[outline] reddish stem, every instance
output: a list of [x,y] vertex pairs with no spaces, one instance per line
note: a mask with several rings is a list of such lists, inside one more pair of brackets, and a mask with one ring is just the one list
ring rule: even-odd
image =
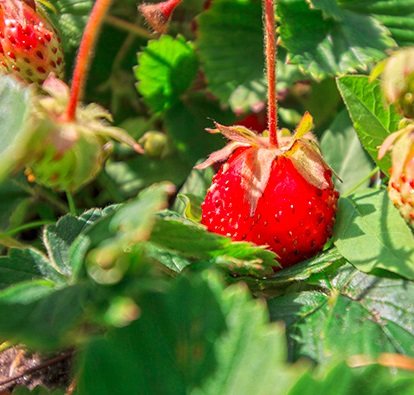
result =
[[78,103],[83,93],[87,75],[92,59],[92,52],[95,46],[105,16],[113,0],[96,0],[84,32],[77,57],[73,76],[69,102],[65,112],[62,116],[63,120],[69,122],[74,120],[76,116],[76,111]]
[[268,121],[269,141],[272,146],[278,147],[277,132],[277,103],[276,80],[276,55],[277,51],[276,44],[276,26],[275,21],[274,0],[264,0],[265,14],[265,39],[266,43],[265,50],[268,89]]

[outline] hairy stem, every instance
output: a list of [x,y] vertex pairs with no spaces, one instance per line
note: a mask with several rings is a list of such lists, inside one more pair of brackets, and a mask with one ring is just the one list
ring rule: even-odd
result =
[[77,214],[77,212],[75,202],[73,196],[70,192],[67,191],[66,194],[67,199],[70,211],[70,213],[76,216]]
[[92,52],[95,46],[102,24],[112,2],[112,0],[96,0],[84,32],[77,57],[73,77],[69,102],[63,117],[64,121],[69,122],[75,120],[77,105],[83,93],[84,88],[92,57]]
[[276,27],[274,11],[274,0],[264,0],[265,41],[265,50],[268,91],[268,121],[269,141],[272,146],[278,147],[277,132],[277,106],[276,77],[276,55],[277,51],[276,44]]

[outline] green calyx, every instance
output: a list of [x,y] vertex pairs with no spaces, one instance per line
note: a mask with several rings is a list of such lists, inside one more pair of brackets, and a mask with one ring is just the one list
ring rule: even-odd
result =
[[198,169],[203,169],[215,163],[227,160],[233,152],[242,147],[252,148],[248,154],[244,155],[245,159],[240,165],[243,182],[243,188],[246,194],[246,200],[250,202],[252,216],[254,214],[258,201],[263,194],[270,177],[274,161],[280,156],[284,156],[290,159],[296,169],[308,183],[320,189],[331,187],[331,179],[326,177],[326,172],[333,172],[323,157],[315,137],[310,131],[313,126],[312,116],[306,112],[293,135],[286,129],[278,130],[278,147],[272,146],[266,133],[259,135],[243,126],[224,126],[216,123],[216,129],[209,129],[209,133],[221,133],[229,140],[228,144],[220,150],[212,153],[207,160],[196,167]]
[[[142,152],[141,147],[123,130],[110,125],[111,115],[103,108],[93,103],[86,106],[78,105],[76,119],[68,121],[63,118],[69,98],[69,88],[60,80],[52,76],[45,81],[43,88],[47,95],[42,95],[37,98],[31,116],[36,131],[30,159],[25,163],[29,180],[37,182],[58,191],[75,192],[95,178],[102,169],[112,147],[111,137],[129,145],[138,152]],[[36,137],[42,135],[41,139]]]

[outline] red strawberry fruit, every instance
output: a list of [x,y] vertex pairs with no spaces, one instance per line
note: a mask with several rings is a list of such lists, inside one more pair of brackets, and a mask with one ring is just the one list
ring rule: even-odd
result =
[[57,32],[47,18],[41,11],[29,5],[30,2],[15,0],[0,0],[0,74],[16,73],[23,79],[30,83],[32,82],[40,84],[47,78],[50,72],[54,72],[61,79],[64,73],[64,60],[62,47]]
[[217,124],[217,129],[211,132],[221,132],[231,141],[225,148],[212,154],[199,168],[204,168],[215,162],[229,158],[214,177],[202,206],[202,222],[210,231],[230,237],[236,241],[249,241],[259,245],[265,245],[278,255],[278,261],[282,267],[287,267],[312,256],[321,251],[332,234],[339,194],[334,188],[332,180],[332,171],[323,159],[315,139],[309,132],[312,125],[312,117],[307,112],[293,137],[283,131],[279,131],[279,143],[277,147],[270,145],[268,137],[258,135],[242,126],[225,127]]

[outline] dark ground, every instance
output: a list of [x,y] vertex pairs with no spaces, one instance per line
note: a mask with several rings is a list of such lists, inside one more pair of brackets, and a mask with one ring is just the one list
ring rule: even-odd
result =
[[11,347],[4,351],[0,352],[0,395],[9,395],[16,387],[23,386],[32,389],[38,386],[42,386],[52,391],[57,389],[66,390],[69,386],[72,380],[71,374],[72,352],[67,352],[58,354],[48,355],[36,353],[32,353],[20,347]]

